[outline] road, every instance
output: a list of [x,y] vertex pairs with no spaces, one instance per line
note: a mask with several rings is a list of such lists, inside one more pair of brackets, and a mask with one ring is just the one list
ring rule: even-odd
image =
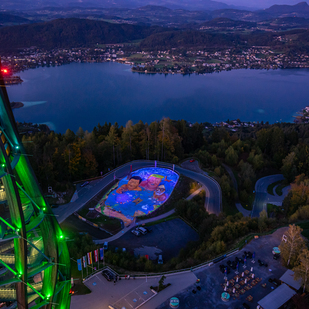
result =
[[[64,205],[57,208],[53,209],[55,215],[59,223],[61,223],[68,217],[76,211],[77,211],[81,208],[110,183],[114,180],[114,177],[119,178],[125,177],[130,171],[130,165],[132,165],[132,170],[136,170],[142,168],[154,166],[154,161],[145,161],[134,161],[124,165],[107,174],[102,178],[91,183],[83,188],[83,192],[78,194],[78,198],[73,202]],[[185,168],[175,165],[175,171],[200,183],[208,189],[208,212],[218,215],[221,211],[221,189],[217,182],[210,178],[206,173],[204,174],[189,170]],[[157,166],[162,167],[173,168],[172,164],[162,162],[158,162]]]
[[266,210],[267,212],[267,203],[269,203],[277,205],[281,205],[290,188],[290,186],[285,187],[281,196],[279,196],[274,192],[275,195],[271,195],[267,193],[267,189],[269,185],[278,181],[284,179],[283,175],[279,174],[275,175],[273,175],[265,177],[262,178],[257,181],[255,187],[255,191],[256,193],[252,211],[252,217],[259,217],[259,215],[262,210]]
[[[190,162],[189,158],[188,160],[181,163],[181,167],[191,171],[197,174],[198,175],[203,175],[205,179],[210,179],[213,186],[211,188],[209,181],[208,184],[204,181],[199,181],[202,185],[202,189],[205,190],[206,194],[206,201],[205,199],[206,210],[210,213],[214,213],[218,215],[220,211],[221,211],[222,211],[222,198],[222,194],[220,185],[212,178],[208,176],[208,174],[200,168],[198,161]],[[217,202],[212,199],[215,197],[217,198]],[[221,209],[218,213],[217,209]],[[215,204],[216,202],[215,207],[214,206],[214,202]],[[215,190],[215,186],[217,187]],[[193,177],[190,178],[194,179]],[[217,194],[217,196],[214,195]]]

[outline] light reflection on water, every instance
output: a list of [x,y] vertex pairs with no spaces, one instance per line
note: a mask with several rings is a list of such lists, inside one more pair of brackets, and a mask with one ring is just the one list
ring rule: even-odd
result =
[[22,122],[45,123],[50,122],[54,124],[56,130],[64,133],[68,127],[76,132],[79,127],[90,131],[99,123],[109,122],[124,125],[130,118],[135,124],[140,120],[147,123],[167,117],[174,119],[185,119],[192,122],[209,122],[224,121],[238,118],[244,121],[268,121],[272,123],[279,121],[293,121],[293,115],[308,104],[309,90],[308,84],[309,78],[309,69],[279,70],[275,71],[255,70],[234,70],[217,74],[197,75],[193,74],[184,76],[180,75],[146,74],[131,73],[127,65],[123,65],[116,63],[75,64],[24,71],[20,73],[21,78],[28,81],[20,85],[15,85],[7,89],[11,101],[32,103],[25,108],[14,110],[16,120]]

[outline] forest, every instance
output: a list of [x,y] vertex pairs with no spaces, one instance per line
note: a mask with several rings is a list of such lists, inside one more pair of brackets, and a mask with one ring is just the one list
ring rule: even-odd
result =
[[37,132],[33,134],[23,135],[22,139],[27,154],[44,191],[46,191],[48,186],[53,186],[56,190],[63,191],[74,182],[101,175],[118,166],[136,159],[159,160],[176,164],[187,157],[196,157],[203,167],[211,171],[219,180],[225,197],[230,201],[236,197],[231,181],[221,164],[224,163],[236,170],[239,181],[239,197],[242,202],[247,203],[257,179],[270,174],[282,172],[288,183],[293,182],[296,176],[302,174],[309,177],[309,137],[308,124],[281,123],[272,125],[261,123],[255,126],[239,128],[237,132],[232,132],[223,127],[207,128],[205,124],[200,123],[190,124],[184,120],[174,121],[164,117],[161,121],[156,121],[148,124],[141,121],[135,124],[129,120],[125,126],[108,123],[94,127],[92,132],[85,131],[81,128],[75,133],[68,129],[65,134],[53,132]]
[[[205,210],[203,197],[198,196],[191,201],[175,201],[176,214],[183,218],[197,230],[200,236],[200,241],[190,243],[178,256],[162,266],[155,265],[144,259],[125,256],[121,257],[111,251],[106,257],[110,263],[126,269],[150,271],[176,269],[192,266],[219,255],[235,246],[235,241],[242,239],[251,233],[262,233],[293,222],[301,221],[309,218],[309,124],[277,123],[278,124],[259,123],[254,126],[240,127],[235,133],[224,127],[212,127],[207,123],[199,123],[191,124],[184,120],[175,121],[168,118],[148,124],[141,121],[135,124],[129,121],[123,126],[107,123],[95,126],[92,132],[85,131],[81,128],[75,133],[68,129],[65,134],[53,132],[37,132],[33,134],[24,134],[22,140],[27,154],[44,191],[50,186],[60,191],[69,189],[74,181],[95,177],[129,161],[139,159],[159,160],[178,164],[184,159],[193,157],[199,160],[200,166],[220,183],[223,196],[223,212],[218,216],[208,214]],[[251,204],[254,198],[253,192],[256,179],[275,173],[282,173],[286,178],[284,186],[292,182],[292,188],[281,208],[261,213],[259,218],[244,217],[235,209],[235,201],[239,199],[243,206]],[[238,192],[234,189],[232,181],[223,164],[228,165],[236,175],[238,183]],[[82,254],[85,248],[72,244],[71,248],[73,256]],[[234,124],[229,119],[227,123]]]
[[[304,29],[300,29],[278,32],[270,32],[256,31],[249,33],[240,34],[236,32],[225,33],[218,31],[202,31],[190,29],[172,28],[158,26],[154,26],[123,24],[118,24],[95,20],[74,18],[66,18],[64,19],[57,19],[47,22],[5,27],[0,27],[0,48],[1,52],[10,52],[32,47],[42,48],[47,50],[51,50],[55,48],[69,48],[86,47],[91,48],[99,44],[133,43],[128,48],[133,48],[137,51],[148,50],[166,50],[172,48],[197,48],[202,47],[208,50],[218,50],[235,47],[240,48],[249,48],[253,46],[268,46],[286,51],[296,52],[308,52],[309,48],[309,30]],[[285,39],[281,42],[276,37],[281,36]]]

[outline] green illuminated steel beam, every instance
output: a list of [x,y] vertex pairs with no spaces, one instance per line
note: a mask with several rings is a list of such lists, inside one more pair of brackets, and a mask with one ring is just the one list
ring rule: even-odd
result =
[[[42,267],[43,279],[42,289],[39,293],[41,299],[36,307],[47,309],[56,308],[69,309],[70,305],[70,262],[68,250],[65,242],[63,238],[61,229],[49,206],[44,199],[35,175],[31,167],[24,149],[23,145],[20,140],[16,125],[2,77],[0,72],[0,164],[5,173],[1,178],[5,188],[12,223],[9,224],[13,227],[20,237],[14,238],[15,270],[22,282],[16,282],[16,296],[19,309],[28,308],[27,290],[27,286],[30,286],[28,280],[28,273],[33,276],[33,272],[27,270],[27,249],[30,242],[29,238],[32,233],[31,230],[39,230],[43,240],[43,244],[42,255],[49,260],[48,267]],[[24,197],[28,198],[34,210],[31,219],[25,223],[20,194]]]

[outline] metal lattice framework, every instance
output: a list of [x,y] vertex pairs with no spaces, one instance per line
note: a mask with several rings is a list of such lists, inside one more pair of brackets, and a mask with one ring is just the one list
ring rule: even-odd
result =
[[33,309],[44,308],[55,308],[68,309],[70,305],[70,261],[67,246],[59,225],[51,209],[44,199],[33,171],[30,165],[19,136],[3,79],[0,72],[0,177],[2,184],[2,190],[0,196],[0,300],[13,303],[10,308],[26,309],[31,302]]

